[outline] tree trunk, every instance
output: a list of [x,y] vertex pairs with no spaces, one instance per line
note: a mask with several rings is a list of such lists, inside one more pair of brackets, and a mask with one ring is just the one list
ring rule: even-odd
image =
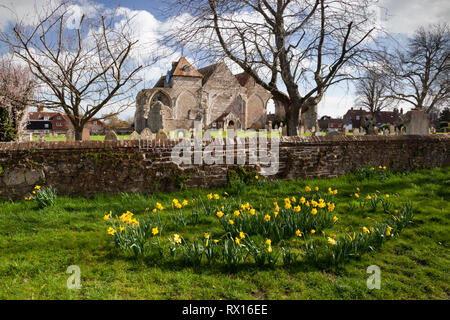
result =
[[82,139],[83,127],[74,127],[75,139],[77,141],[81,141]]
[[297,131],[299,116],[300,105],[291,104],[286,112],[287,130],[287,135],[290,136],[297,136]]

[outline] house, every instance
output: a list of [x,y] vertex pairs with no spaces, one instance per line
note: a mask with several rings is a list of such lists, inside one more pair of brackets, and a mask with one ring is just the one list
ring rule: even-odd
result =
[[343,128],[344,123],[343,119],[334,119],[329,116],[323,116],[318,120],[318,124],[321,131],[329,131],[327,132],[336,131],[341,131]]
[[[43,108],[39,107],[37,112],[28,112],[27,125],[26,130],[30,133],[44,133],[65,134],[69,129],[73,129],[73,126],[68,116],[64,114],[57,112],[51,112],[43,111]],[[102,121],[98,119],[91,119],[86,126],[90,131],[90,135],[104,135],[106,131],[107,125]]]
[[[377,127],[381,127],[385,125],[396,125],[400,124],[403,120],[403,109],[398,110],[397,108],[392,111],[379,111],[375,112],[375,119]],[[363,108],[357,109],[351,108],[343,117],[343,127],[351,130],[354,128],[361,128],[361,121],[363,117],[370,114],[370,112],[362,109]]]

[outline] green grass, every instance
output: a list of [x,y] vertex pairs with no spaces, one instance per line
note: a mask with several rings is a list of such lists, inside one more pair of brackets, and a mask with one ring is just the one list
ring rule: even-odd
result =
[[[392,174],[385,181],[371,180],[360,181],[351,175],[333,179],[323,179],[267,182],[255,187],[248,187],[241,196],[244,201],[256,202],[266,199],[279,199],[303,192],[305,186],[319,186],[322,191],[330,186],[339,190],[335,213],[339,218],[339,229],[350,225],[357,228],[370,224],[372,220],[383,221],[387,215],[380,212],[373,213],[366,209],[349,210],[350,195],[359,187],[363,195],[378,190],[393,195],[397,193],[402,200],[411,200],[414,208],[414,223],[403,230],[401,234],[387,242],[379,249],[336,267],[321,268],[301,262],[291,267],[259,268],[250,263],[240,266],[236,272],[230,272],[222,265],[189,268],[176,263],[167,263],[150,259],[136,260],[120,252],[108,241],[110,237],[105,231],[108,225],[102,218],[110,210],[119,214],[127,210],[134,212],[138,218],[144,218],[146,208],[152,209],[158,200],[167,207],[173,198],[189,200],[200,195],[204,200],[210,191],[221,194],[225,189],[207,190],[192,189],[171,194],[98,196],[93,199],[59,197],[53,207],[38,209],[36,203],[28,201],[0,202],[0,299],[431,299],[449,299],[449,269],[450,263],[449,236],[450,206],[449,201],[450,167],[403,174]],[[220,233],[221,229],[216,217],[200,217],[199,223],[181,228],[169,224],[161,238],[166,238],[177,232],[187,239],[207,232]],[[369,275],[365,272],[369,265],[378,265],[381,269],[381,290],[369,290],[365,284]],[[69,265],[78,265],[81,270],[81,290],[67,290],[66,283],[69,276],[65,271]],[[171,213],[164,210],[163,215],[167,221]]]
[[[48,133],[46,136],[46,141],[66,141],[66,137],[61,135],[60,135],[57,137],[51,137]],[[92,135],[91,137],[90,135],[90,140],[100,141],[104,141],[105,137],[104,135]],[[123,140],[125,137],[128,141],[130,139],[130,135],[118,135],[119,139],[119,140]],[[39,141],[39,137],[38,136],[34,136],[33,139],[33,141]]]

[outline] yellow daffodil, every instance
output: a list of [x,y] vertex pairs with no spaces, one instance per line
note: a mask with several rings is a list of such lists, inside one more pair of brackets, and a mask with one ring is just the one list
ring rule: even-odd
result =
[[215,200],[219,200],[220,198],[221,197],[217,194],[214,194],[213,196]]
[[306,202],[306,199],[303,197],[300,198],[300,203],[303,204]]
[[357,193],[356,193],[353,195],[357,198],[359,198],[359,194]]
[[209,239],[210,238],[210,234],[209,233],[205,233],[204,236],[205,239]]
[[108,234],[113,235],[117,232],[116,231],[114,228],[110,227],[109,227],[107,231]]
[[187,200],[183,200],[182,203],[183,206],[187,206],[188,205],[188,201]]
[[156,208],[161,211],[164,209],[164,208],[161,203],[157,202],[156,204]]
[[151,211],[154,213],[158,212],[157,211],[157,209],[155,208]]
[[119,230],[121,233],[126,229],[122,226],[120,226],[119,229]]
[[299,231],[301,230],[297,230],[296,232],[296,236],[301,237],[302,235],[303,234]]
[[180,244],[181,242],[181,238],[178,234],[174,234],[174,235],[173,239],[175,243]]
[[259,178],[259,176],[256,175],[255,178],[257,181]]
[[264,217],[264,220],[267,222],[269,222],[271,218],[270,215],[266,214]]
[[236,217],[240,215],[240,211],[239,210],[235,210],[233,214],[235,215],[233,216],[237,216]]
[[388,194],[386,194],[385,197],[388,198],[391,196]]
[[175,204],[176,208],[181,209],[182,207],[183,206],[179,203],[177,203]]
[[278,211],[274,211],[274,217],[276,218],[278,216],[279,212]]
[[312,214],[315,215],[316,215],[318,211],[316,210],[318,209],[313,208],[311,211]]
[[252,215],[255,215],[256,212],[255,209],[252,209],[248,212]]
[[370,169],[373,171],[376,169],[373,167]]
[[159,232],[158,227],[154,227],[153,229],[152,227],[152,233],[153,235],[157,235]]
[[224,215],[222,211],[218,211],[216,214],[216,215],[218,218],[222,218],[223,214]]
[[368,194],[366,197],[367,200],[370,200],[371,198],[370,194],[369,196]]
[[315,232],[315,229],[312,229],[311,232],[311,234],[315,234],[316,230]]
[[391,236],[391,231],[393,228],[389,226],[387,228],[386,236]]
[[272,251],[272,247],[269,245],[267,249],[268,253],[271,253]]
[[365,227],[363,227],[363,231],[365,235],[366,234],[370,233],[369,229]]
[[300,212],[301,210],[301,208],[299,204],[298,206],[294,207],[294,212]]
[[240,238],[243,239],[245,238],[245,236],[244,232],[241,231],[239,234]]
[[271,240],[270,239],[266,239],[265,244],[270,246],[271,244]]
[[230,225],[233,225],[234,223],[234,221],[230,219],[229,221]]
[[35,190],[39,190],[41,187],[38,185],[36,185],[35,188]]
[[293,206],[289,203],[287,203],[286,205],[285,203],[285,208],[288,209],[289,209]]
[[334,224],[335,223],[339,220],[338,217],[334,216],[333,219]]
[[291,199],[291,201],[295,203],[296,201],[296,199],[294,195]]
[[212,240],[215,242],[213,243],[218,243],[220,241],[217,239]]
[[237,236],[235,239],[235,243],[240,246],[240,240]]
[[308,186],[306,186],[305,189],[306,192],[310,192],[311,190],[312,189]]
[[316,186],[315,189],[315,191],[319,191],[319,187]]
[[336,240],[330,237],[328,237],[328,243],[332,245],[336,245]]
[[212,199],[213,197],[212,193],[208,194],[207,197],[208,199]]

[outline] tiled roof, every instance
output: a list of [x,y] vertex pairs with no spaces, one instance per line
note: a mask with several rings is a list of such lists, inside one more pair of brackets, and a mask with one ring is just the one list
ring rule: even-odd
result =
[[174,63],[172,68],[171,75],[174,76],[179,76],[194,77],[198,77],[203,78],[203,75],[198,71],[187,61],[185,57],[181,57],[179,61],[175,64]]

